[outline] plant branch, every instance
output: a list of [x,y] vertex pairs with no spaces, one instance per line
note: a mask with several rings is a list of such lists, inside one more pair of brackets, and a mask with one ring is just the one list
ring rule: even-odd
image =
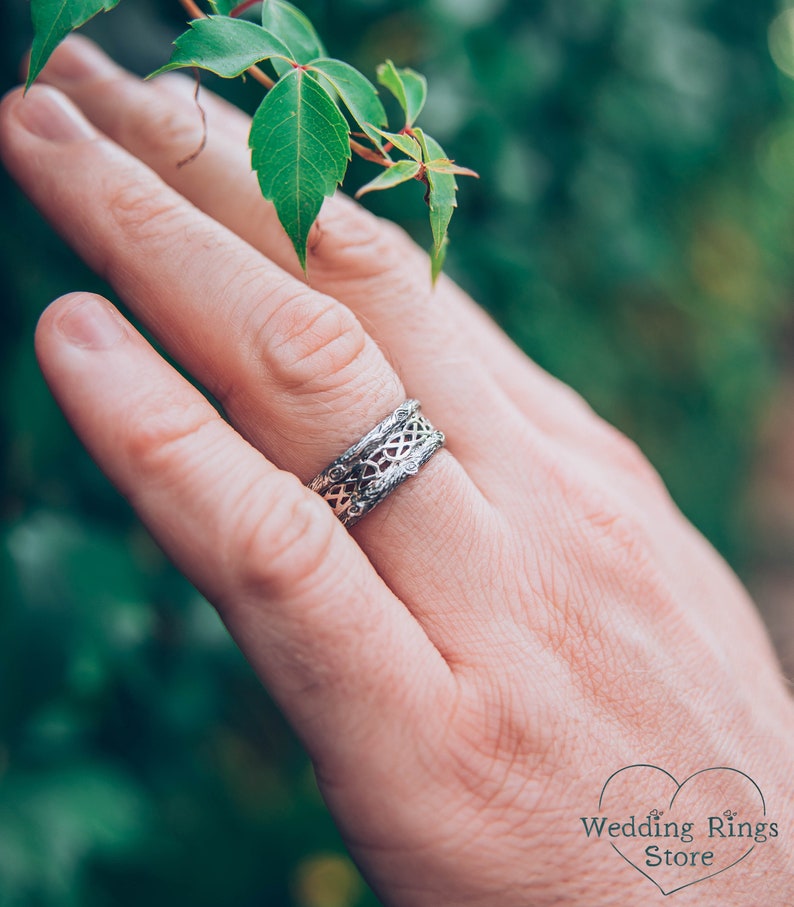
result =
[[[367,161],[374,164],[378,164],[382,167],[390,167],[392,163],[386,156],[373,148],[368,148],[358,142],[351,135],[350,142],[350,151]],[[262,71],[258,66],[250,66],[246,71],[252,78],[269,90],[276,84],[267,73]],[[195,0],[179,0],[186,13],[196,19],[207,19],[207,14],[196,4]],[[232,14],[238,14],[249,6],[253,6],[256,0],[244,0],[232,10]]]
[[177,168],[179,169],[197,159],[206,146],[207,142],[207,120],[206,113],[199,100],[201,84],[200,79],[200,74],[198,69],[194,69],[195,84],[194,97],[195,104],[200,113],[202,130],[201,140],[197,148],[191,154],[177,162]]
[[[353,152],[362,158],[373,163],[386,167],[391,166],[391,162],[385,156],[375,149],[370,149],[356,141],[351,136],[350,141],[350,147]],[[263,70],[254,65],[246,71],[249,75],[267,89],[272,88],[276,83]],[[194,0],[179,0],[180,4],[193,19],[207,18],[207,14],[203,12]],[[238,14],[249,5],[253,5],[255,0],[250,2],[243,1],[231,13]]]

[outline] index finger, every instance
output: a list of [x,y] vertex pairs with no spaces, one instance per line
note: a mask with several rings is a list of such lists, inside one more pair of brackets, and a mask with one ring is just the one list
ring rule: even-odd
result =
[[[308,259],[310,285],[339,299],[356,314],[396,368],[423,385],[423,402],[437,412],[454,412],[459,436],[466,435],[473,448],[490,428],[483,420],[493,413],[493,427],[513,418],[515,407],[538,428],[577,447],[592,447],[593,438],[611,435],[578,395],[536,366],[455,283],[442,275],[434,291],[430,286],[428,256],[400,229],[339,194],[326,200],[310,239]],[[183,168],[176,165],[201,142],[201,120],[193,102],[194,82],[173,72],[146,83],[124,71],[84,37],[72,35],[54,53],[41,78],[66,93],[96,126],[151,167],[171,186],[293,275],[303,280],[294,251],[271,206],[262,199],[255,174],[251,172],[248,146],[249,116],[205,89],[199,100],[207,116],[206,144],[200,154]],[[462,387],[474,405],[467,409],[458,404]]]

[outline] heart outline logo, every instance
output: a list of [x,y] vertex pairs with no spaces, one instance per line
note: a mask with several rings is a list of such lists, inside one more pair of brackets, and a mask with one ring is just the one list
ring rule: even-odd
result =
[[[655,764],[645,763],[638,763],[621,768],[608,777],[602,788],[598,804],[599,812],[603,811],[603,802],[608,786],[622,772],[644,768],[659,772],[667,777],[675,786],[675,790],[670,800],[668,809],[672,809],[680,793],[693,779],[711,772],[731,772],[744,778],[754,787],[760,800],[762,816],[767,815],[765,798],[759,786],[751,777],[741,770],[726,766],[715,766],[695,772],[679,783],[671,773]],[[609,844],[621,858],[651,882],[665,897],[704,881],[715,877],[734,867],[747,858],[755,849],[755,843],[751,846],[739,857],[720,869],[666,891],[659,882],[630,859],[613,841]]]

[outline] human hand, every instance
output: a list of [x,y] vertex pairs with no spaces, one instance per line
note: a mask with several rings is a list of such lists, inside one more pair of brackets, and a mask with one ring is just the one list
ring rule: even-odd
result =
[[[320,786],[359,864],[386,903],[398,905],[594,905],[648,901],[649,882],[627,864],[605,861],[582,838],[581,823],[610,773],[631,762],[655,762],[681,778],[712,765],[735,765],[755,778],[780,817],[792,814],[789,774],[794,745],[792,705],[753,607],[729,570],[673,507],[657,476],[627,439],[598,419],[575,394],[536,368],[445,278],[431,292],[427,262],[402,234],[341,197],[326,204],[311,243],[307,288],[288,242],[249,174],[245,117],[206,94],[209,145],[193,164],[175,168],[201,137],[189,81],[172,75],[144,86],[78,39],[69,40],[43,75],[79,107],[44,87],[5,98],[0,118],[3,161],[39,207],[172,354],[223,406],[231,426],[107,304],[78,293],[59,300],[43,315],[36,342],[44,374],[79,435],[181,569],[215,603],[232,633],[301,736],[315,764]],[[424,469],[349,533],[303,484],[407,397],[415,395],[449,441]],[[742,904],[785,899],[790,844],[783,836],[742,867],[708,882],[716,904]],[[700,886],[678,894],[679,903],[703,903]]]

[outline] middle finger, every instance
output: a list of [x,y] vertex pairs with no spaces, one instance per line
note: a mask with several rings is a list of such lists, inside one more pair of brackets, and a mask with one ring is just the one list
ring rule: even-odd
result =
[[[310,285],[335,297],[354,312],[397,370],[424,386],[425,403],[455,420],[457,438],[466,442],[470,468],[482,469],[491,487],[498,487],[503,470],[494,468],[494,448],[482,438],[499,436],[506,422],[519,416],[505,387],[522,385],[524,395],[531,397],[533,420],[539,427],[559,421],[559,397],[552,379],[529,361],[472,301],[443,275],[435,289],[431,286],[429,261],[425,253],[398,226],[376,217],[340,193],[326,201],[309,241],[308,266]],[[152,168],[166,183],[300,280],[304,280],[294,252],[272,206],[262,199],[255,174],[251,172],[247,138],[251,119],[210,92],[202,91],[201,102],[207,118],[207,141],[201,153],[185,167],[176,164],[200,143],[201,125],[193,100],[194,84],[184,75],[172,73],[147,83],[121,69],[88,40],[74,35],[55,51],[41,78],[65,92],[95,126]]]
[[[498,447],[507,426],[523,420],[570,449],[587,449],[592,457],[603,447],[606,466],[612,458],[614,431],[594,415],[581,398],[530,361],[467,295],[442,275],[435,292],[430,289],[428,257],[402,231],[339,194],[326,202],[310,239],[309,268],[311,285],[334,296],[355,313],[395,367],[423,386],[425,405],[454,419],[456,439],[465,445],[469,472],[488,486],[491,496],[512,500],[514,482],[522,478],[524,463],[511,470],[511,450]],[[41,78],[63,90],[97,127],[148,165],[188,199],[295,276],[302,278],[296,256],[271,206],[262,200],[255,175],[251,172],[247,140],[250,118],[206,90],[200,98],[209,123],[203,152],[184,168],[176,163],[199,143],[201,127],[193,102],[194,85],[188,77],[173,72],[146,84],[123,70],[83,36],[71,36],[55,51]]]

